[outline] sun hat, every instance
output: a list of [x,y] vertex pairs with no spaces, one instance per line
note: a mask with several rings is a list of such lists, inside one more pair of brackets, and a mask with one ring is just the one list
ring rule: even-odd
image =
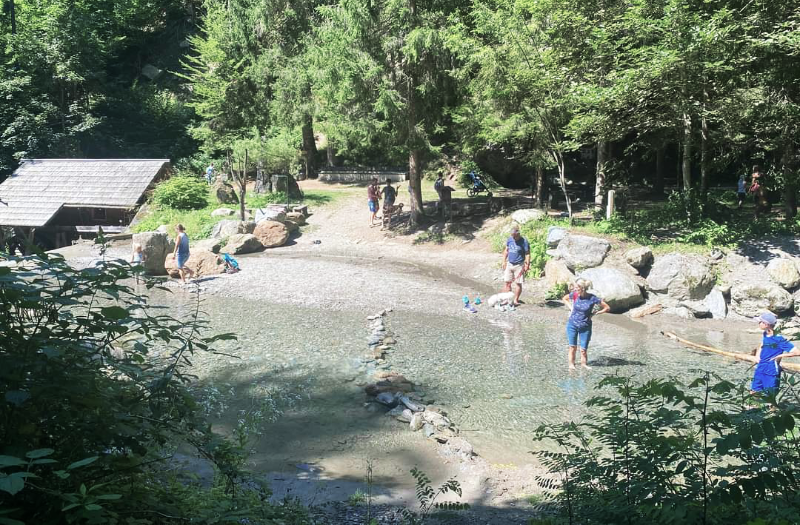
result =
[[777,321],[777,317],[772,312],[766,311],[759,316],[755,318],[756,321],[763,322],[767,324],[772,326],[776,325]]

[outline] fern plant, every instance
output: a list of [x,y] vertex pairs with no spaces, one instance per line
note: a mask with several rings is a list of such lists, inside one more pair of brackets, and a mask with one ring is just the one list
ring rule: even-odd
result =
[[411,473],[415,480],[416,490],[416,495],[419,505],[419,511],[416,513],[408,509],[404,509],[401,511],[403,522],[409,525],[420,525],[425,523],[432,510],[455,511],[462,511],[469,508],[468,503],[452,502],[436,502],[437,498],[449,493],[453,493],[461,497],[462,495],[462,490],[459,482],[452,478],[443,483],[438,489],[434,489],[431,481],[424,472],[416,468],[412,468]]

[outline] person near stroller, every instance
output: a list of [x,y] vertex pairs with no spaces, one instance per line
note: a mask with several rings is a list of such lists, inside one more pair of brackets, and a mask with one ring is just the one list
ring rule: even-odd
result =
[[391,217],[393,212],[394,204],[396,197],[396,190],[391,183],[391,179],[386,178],[386,186],[381,191],[381,196],[382,194],[384,199],[383,206],[383,220],[387,228],[391,228]]

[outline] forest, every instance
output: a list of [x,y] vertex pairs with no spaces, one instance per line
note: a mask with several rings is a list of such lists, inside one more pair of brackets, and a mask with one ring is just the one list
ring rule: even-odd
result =
[[665,186],[704,192],[712,185],[734,186],[738,177],[760,164],[775,192],[782,192],[788,216],[795,215],[800,132],[800,6],[796,0],[413,0],[69,0],[5,0],[3,9],[0,78],[0,178],[12,172],[22,157],[170,158],[177,167],[199,173],[206,162],[249,153],[249,162],[269,172],[315,172],[323,165],[407,166],[414,189],[413,214],[421,209],[420,179],[427,173],[473,162],[505,187],[544,187],[548,180],[589,178],[600,202],[604,188],[636,183],[661,193]]

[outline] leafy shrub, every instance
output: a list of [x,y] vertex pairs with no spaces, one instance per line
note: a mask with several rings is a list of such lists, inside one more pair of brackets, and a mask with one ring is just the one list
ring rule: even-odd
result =
[[153,194],[153,202],[162,207],[184,210],[200,209],[208,206],[208,202],[209,192],[207,184],[202,180],[198,178],[185,176],[176,176],[158,184]]
[[555,442],[557,449],[537,452],[550,473],[539,478],[540,485],[550,490],[562,516],[571,523],[617,524],[684,523],[730,524],[759,523],[793,523],[800,514],[800,435],[797,431],[798,410],[797,381],[789,377],[788,394],[794,397],[788,406],[778,406],[774,396],[756,408],[747,407],[754,401],[743,387],[717,379],[708,373],[686,386],[675,380],[654,379],[639,385],[624,377],[605,377],[597,388],[611,387],[616,390],[616,396],[596,396],[585,403],[590,409],[587,422],[544,425],[536,431],[535,440]]
[[569,285],[566,283],[557,283],[549,289],[546,293],[545,298],[547,300],[559,300],[566,295],[569,291]]
[[[0,524],[74,523],[265,523],[275,518],[287,523],[303,523],[303,509],[268,504],[269,490],[241,470],[247,454],[241,439],[236,443],[213,433],[188,385],[192,381],[187,369],[194,352],[212,352],[216,341],[233,338],[231,334],[204,336],[207,323],[198,317],[177,319],[149,306],[126,285],[132,276],[129,264],[108,260],[101,268],[73,269],[60,257],[41,254],[14,268],[0,266],[0,371],[5,396],[0,403],[0,419],[3,423],[0,444]],[[171,452],[180,446],[190,448],[214,465],[218,480],[208,490],[177,478]]]

